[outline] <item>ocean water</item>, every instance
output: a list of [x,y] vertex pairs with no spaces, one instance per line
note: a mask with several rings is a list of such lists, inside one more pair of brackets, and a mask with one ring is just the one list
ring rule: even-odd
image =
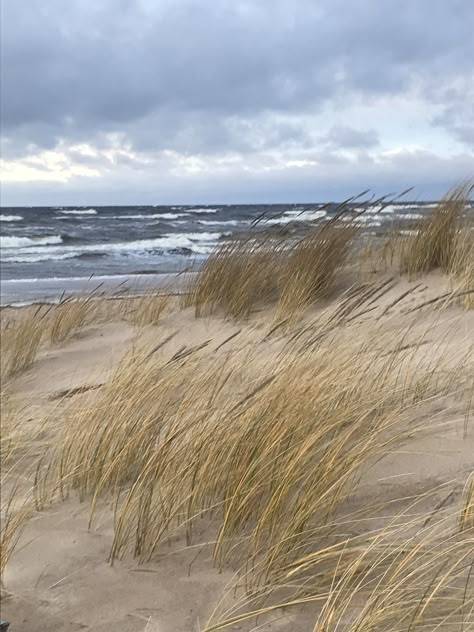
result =
[[[258,219],[258,228],[273,226],[296,226],[302,223],[326,220],[337,207],[315,203],[310,205],[142,206],[7,208],[0,208],[1,300],[3,304],[55,299],[64,292],[87,291],[100,284],[109,289],[126,285],[136,289],[171,278],[170,274],[198,267],[221,240],[227,239],[234,233],[246,230]],[[368,233],[382,231],[388,220],[415,219],[433,207],[432,203],[406,203],[368,206],[363,217]]]

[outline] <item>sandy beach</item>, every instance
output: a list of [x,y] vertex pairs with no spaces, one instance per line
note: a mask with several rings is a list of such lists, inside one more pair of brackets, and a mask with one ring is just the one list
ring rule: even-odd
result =
[[[277,319],[274,307],[262,304],[245,318],[230,318],[221,311],[196,317],[196,306],[184,306],[182,297],[153,294],[133,299],[85,301],[88,314],[78,298],[63,305],[2,309],[3,345],[18,345],[10,331],[33,320],[33,330],[44,329],[29,365],[4,375],[2,427],[3,545],[7,558],[3,578],[2,617],[10,622],[12,632],[55,632],[89,630],[96,632],[166,632],[227,630],[335,630],[336,621],[345,631],[378,589],[371,577],[388,577],[398,587],[383,597],[373,630],[389,630],[394,613],[408,593],[422,602],[427,587],[426,554],[442,560],[441,548],[452,539],[442,566],[453,571],[447,580],[432,563],[436,599],[426,605],[429,629],[458,630],[460,610],[466,630],[473,629],[473,588],[461,573],[472,552],[472,481],[474,446],[472,395],[474,315],[448,276],[437,269],[411,279],[392,271],[371,272],[369,265],[363,278],[353,267],[342,271],[334,292],[303,311],[297,319]],[[441,628],[435,628],[444,615],[442,596],[464,585],[463,609],[457,606]],[[354,575],[350,569],[358,555],[371,560]],[[386,567],[381,564],[395,549],[396,555]]]

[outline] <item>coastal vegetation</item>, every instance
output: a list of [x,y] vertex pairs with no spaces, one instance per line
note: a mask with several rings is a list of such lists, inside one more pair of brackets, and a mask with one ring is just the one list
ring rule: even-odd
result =
[[[74,598],[62,598],[63,609],[79,598],[99,565],[110,564],[130,582],[134,571],[149,573],[150,581],[171,564],[182,586],[202,556],[209,568],[199,576],[201,615],[194,614],[189,629],[210,632],[225,630],[287,629],[312,632],[425,632],[474,630],[474,484],[473,371],[474,219],[468,203],[473,188],[461,186],[450,193],[410,228],[394,226],[374,243],[366,243],[364,205],[343,204],[329,221],[311,223],[302,235],[280,234],[257,225],[247,234],[220,244],[192,279],[182,297],[155,291],[139,296],[94,294],[64,298],[57,304],[2,311],[1,548],[2,609],[11,619],[28,598],[48,604],[49,594],[73,581]],[[41,573],[27,597],[17,597],[27,555],[57,528],[53,516],[65,506],[71,524],[83,518],[82,553],[91,568],[66,567],[41,593]],[[140,629],[161,629],[159,615],[149,614]],[[87,553],[94,539],[101,539],[101,559]],[[20,580],[15,579],[16,558],[21,560]],[[189,552],[187,565],[180,563],[182,551]],[[226,578],[216,591],[216,577]]]

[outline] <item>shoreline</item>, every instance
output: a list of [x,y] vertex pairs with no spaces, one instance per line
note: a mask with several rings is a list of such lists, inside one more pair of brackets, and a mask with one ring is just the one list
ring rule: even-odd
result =
[[62,297],[94,293],[100,289],[97,298],[114,298],[115,292],[120,292],[120,297],[126,296],[130,298],[134,294],[140,296],[149,291],[167,288],[181,294],[184,286],[192,277],[196,273],[183,271],[175,273],[149,273],[145,274],[101,275],[86,277],[76,277],[62,278],[58,277],[31,279],[1,279],[0,284],[0,309],[11,307],[17,308],[37,304],[53,304],[59,302]]

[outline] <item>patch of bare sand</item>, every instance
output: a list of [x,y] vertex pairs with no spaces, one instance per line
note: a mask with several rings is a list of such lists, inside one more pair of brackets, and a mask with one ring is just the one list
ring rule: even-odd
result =
[[110,516],[92,532],[87,530],[87,509],[75,503],[67,503],[40,516],[30,524],[23,537],[25,547],[16,554],[6,575],[6,584],[13,595],[4,602],[3,613],[11,622],[14,630],[20,632],[59,632],[65,630],[81,630],[134,632],[144,630],[149,619],[155,623],[157,631],[193,630],[199,620],[204,623],[214,602],[219,596],[230,576],[213,571],[210,550],[184,549],[184,542],[177,541],[170,552],[165,551],[150,564],[139,566],[132,560],[126,560],[110,565],[107,560],[112,540],[112,526]]
[[[111,508],[105,506],[93,531],[87,529],[88,508],[75,501],[69,501],[37,515],[24,532],[21,542],[7,569],[5,579],[10,595],[2,604],[2,616],[12,622],[12,632],[57,632],[83,630],[98,632],[188,632],[196,632],[206,620],[232,576],[231,570],[220,574],[212,565],[212,545],[186,548],[183,540],[176,540],[169,550],[163,550],[149,563],[139,566],[130,557],[109,565],[108,559],[113,533]],[[454,502],[474,465],[474,436],[472,420],[465,420],[466,402],[444,397],[435,399],[425,412],[427,433],[381,459],[362,475],[357,491],[349,501],[348,509],[358,509],[380,502],[396,501],[386,512],[392,514],[404,507],[407,499],[437,487],[434,497],[437,504]],[[16,397],[33,399],[42,411],[47,410],[55,394],[85,386],[99,386],[133,340],[136,330],[123,323],[112,323],[88,329],[61,348],[43,350],[32,369],[15,382]],[[375,312],[358,317],[360,331],[367,332],[379,315],[387,311],[393,313],[386,326],[394,331],[413,314],[418,314],[409,337],[425,334],[425,352],[435,364],[439,355],[458,361],[474,341],[474,314],[452,307],[441,310],[415,309],[444,293],[443,279],[433,277],[422,282],[399,282],[378,300]],[[262,342],[262,336],[272,325],[263,313],[245,325],[214,318],[195,320],[189,311],[171,313],[156,327],[149,327],[145,334],[151,343],[169,338],[166,349],[170,355],[185,347],[207,344],[218,353],[248,345],[260,344],[262,362],[268,362],[284,345],[286,336],[281,332]],[[260,620],[261,630],[311,630],[314,623],[315,606],[272,614],[273,622]],[[360,531],[374,527],[374,522],[360,522]],[[250,630],[253,624],[234,625],[233,630]],[[310,322],[314,314],[302,321],[301,327]],[[71,392],[72,400],[84,396]]]

